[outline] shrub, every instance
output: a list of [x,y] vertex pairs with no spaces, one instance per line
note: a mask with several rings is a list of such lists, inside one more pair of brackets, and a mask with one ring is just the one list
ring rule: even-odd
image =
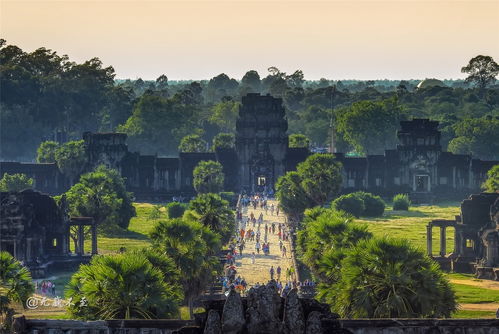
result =
[[343,195],[339,197],[332,202],[332,207],[336,209],[336,210],[340,210],[351,214],[355,216],[355,217],[359,217],[365,210],[364,201],[357,195],[353,193],[351,194]]
[[353,193],[363,200],[365,207],[362,216],[374,217],[378,217],[383,215],[385,208],[385,202],[378,196],[370,193],[364,192],[357,192]]
[[409,198],[407,194],[398,194],[394,196],[393,201],[393,210],[405,210],[405,211],[409,210],[410,202]]
[[187,208],[188,204],[184,203],[176,202],[171,202],[166,205],[167,213],[168,211],[168,216],[170,219],[182,217],[184,213]]

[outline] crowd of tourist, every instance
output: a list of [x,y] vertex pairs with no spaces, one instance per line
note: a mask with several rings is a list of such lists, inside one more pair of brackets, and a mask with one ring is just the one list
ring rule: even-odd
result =
[[[243,257],[243,255],[246,251],[251,260],[250,264],[255,265],[258,255],[269,256],[271,247],[270,235],[276,236],[279,243],[279,250],[281,257],[286,258],[288,257],[286,245],[290,237],[290,232],[285,223],[266,221],[263,215],[279,217],[280,213],[279,206],[269,201],[268,195],[262,194],[256,194],[254,195],[242,195],[239,199],[235,217],[237,222],[237,231],[234,237],[229,244],[229,250],[225,256],[225,268],[224,275],[218,279],[222,286],[222,290],[226,295],[231,288],[233,288],[244,295],[251,286],[256,288],[260,286],[260,282],[250,286],[245,278],[238,274],[236,260]],[[313,282],[307,280],[303,282],[297,281],[295,271],[293,267],[283,268],[279,265],[276,267],[272,266],[269,268],[270,280],[275,282],[278,288],[280,294],[285,295],[289,290],[303,286],[314,286]],[[254,243],[254,249],[246,250],[248,242]],[[259,213],[255,212],[258,209],[262,211]],[[244,210],[247,214],[243,215]]]
[[56,294],[56,286],[54,282],[47,280],[40,281],[42,282],[35,281],[35,292],[44,296],[49,295],[55,296]]

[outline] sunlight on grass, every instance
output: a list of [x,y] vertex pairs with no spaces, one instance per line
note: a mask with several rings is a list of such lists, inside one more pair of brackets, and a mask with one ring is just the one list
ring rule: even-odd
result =
[[486,289],[468,285],[458,284],[451,284],[456,293],[457,299],[459,303],[499,303],[499,290]]
[[494,319],[495,317],[495,312],[493,311],[484,311],[464,310],[459,310],[451,316],[453,317],[451,318],[458,319],[477,319],[481,318]]
[[[363,217],[357,221],[368,225],[369,230],[376,236],[387,236],[407,239],[415,246],[426,252],[426,226],[431,220],[438,219],[454,219],[459,213],[459,202],[446,202],[441,205],[421,206],[411,207],[409,211],[394,211],[391,207],[387,207],[387,209],[382,217],[374,218],[369,218]],[[446,236],[447,252],[451,252],[454,246],[454,228],[447,228]],[[433,228],[433,254],[437,254],[439,250],[439,228]]]

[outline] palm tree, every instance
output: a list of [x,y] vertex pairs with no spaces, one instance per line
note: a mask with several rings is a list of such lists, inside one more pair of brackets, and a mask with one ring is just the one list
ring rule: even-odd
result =
[[181,274],[181,279],[189,307],[192,319],[193,313],[193,300],[213,281],[213,277],[221,270],[219,262],[215,255],[220,250],[220,239],[219,235],[197,221],[188,221],[181,218],[159,221],[150,234],[154,247],[172,258]]
[[34,287],[29,270],[18,261],[9,253],[3,250],[0,254],[0,314],[2,318],[11,311],[10,306],[12,302],[20,302],[24,306],[27,299],[34,291]]
[[449,317],[456,309],[455,297],[449,283],[440,270],[437,264],[419,250],[410,245],[407,240],[399,239],[391,239],[384,237],[362,241],[349,251],[341,264],[341,280],[333,286],[328,286],[331,290],[329,302],[333,305],[333,309],[345,317],[390,318],[443,317]]
[[306,228],[298,232],[298,247],[300,251],[303,262],[308,264],[313,272],[323,281],[330,283],[334,283],[339,275],[340,262],[344,255],[345,250],[355,245],[356,242],[372,237],[371,233],[367,231],[367,227],[363,225],[358,225],[353,222],[352,217],[342,212],[335,211],[330,209],[325,209],[316,215],[313,211],[313,215],[307,219]]
[[143,319],[172,317],[178,315],[178,307],[181,300],[180,286],[165,282],[163,273],[160,268],[155,268],[146,255],[138,252],[104,256],[95,256],[89,265],[81,265],[79,270],[72,277],[67,287],[66,296],[75,304],[69,305],[69,312],[73,317],[90,320],[103,319],[129,319],[138,318]]
[[221,198],[218,194],[208,193],[199,195],[189,203],[189,209],[184,216],[187,220],[198,221],[202,223],[205,226],[209,227],[211,230],[220,234],[222,238],[222,243],[227,243],[235,231],[235,225],[234,214],[229,208],[229,203]]

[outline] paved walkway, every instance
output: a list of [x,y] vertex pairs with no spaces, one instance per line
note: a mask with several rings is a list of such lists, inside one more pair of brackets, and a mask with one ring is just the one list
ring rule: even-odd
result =
[[[267,240],[270,242],[270,254],[265,256],[261,248],[259,255],[255,249],[256,241],[250,241],[245,239],[245,246],[242,258],[238,255],[236,257],[237,274],[245,279],[249,286],[253,286],[257,283],[265,283],[270,280],[270,275],[269,271],[272,265],[275,271],[279,265],[281,268],[281,281],[285,282],[287,269],[293,267],[292,262],[290,241],[282,241],[287,250],[287,256],[283,257],[279,246],[278,227],[278,223],[285,224],[285,217],[281,211],[278,217],[275,210],[273,216],[270,209],[265,214],[265,210],[258,207],[255,211],[251,205],[243,209],[243,221],[248,220],[247,225],[240,224],[239,230],[242,226],[245,230],[252,229],[256,232],[258,229],[258,221],[253,229],[253,223],[250,223],[248,218],[252,212],[257,220],[262,212],[264,220],[260,228],[261,235],[259,244],[263,244],[265,231],[265,223],[270,229],[272,223],[275,222],[275,235],[269,232]],[[277,207],[278,202],[274,200],[268,200],[267,202],[269,209],[272,204]],[[255,252],[255,264],[252,264],[252,252]],[[287,225],[284,225],[284,230],[288,231]],[[273,277],[277,279],[277,272]]]

